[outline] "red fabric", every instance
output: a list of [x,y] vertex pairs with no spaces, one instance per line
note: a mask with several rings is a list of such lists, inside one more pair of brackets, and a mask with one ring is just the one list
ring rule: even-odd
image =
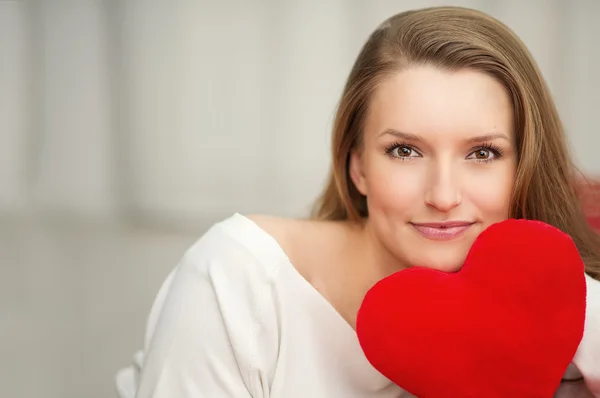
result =
[[592,178],[590,179],[581,179],[576,182],[577,190],[582,206],[583,210],[591,225],[596,231],[600,232],[600,180]]
[[596,216],[594,217],[590,216],[592,217],[588,217],[588,219],[593,228],[597,231],[600,232],[600,216]]
[[420,398],[508,398],[552,398],[567,367],[573,358],[583,334],[586,304],[586,289],[583,263],[570,237],[557,229],[538,221],[508,220],[491,226],[479,236],[473,245],[461,270],[455,273],[448,273],[420,267],[400,271],[378,282],[367,294],[358,313],[357,330],[360,343],[370,363],[384,375],[406,390]]

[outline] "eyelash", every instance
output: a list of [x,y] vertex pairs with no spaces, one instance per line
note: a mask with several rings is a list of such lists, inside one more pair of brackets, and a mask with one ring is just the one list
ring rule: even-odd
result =
[[[494,156],[494,158],[488,159],[476,159],[476,161],[486,163],[500,159],[503,155],[503,152],[501,148],[491,143],[487,143],[471,149],[471,151],[469,154],[482,150],[491,152]],[[405,157],[397,157],[392,154],[395,149],[400,148],[407,148],[418,153],[417,149],[413,145],[405,143],[400,142],[396,142],[389,145],[385,148],[385,153],[393,159],[397,159],[403,161],[409,159]]]

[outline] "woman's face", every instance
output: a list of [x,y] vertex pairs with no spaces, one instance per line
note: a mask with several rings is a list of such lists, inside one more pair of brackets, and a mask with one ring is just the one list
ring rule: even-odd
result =
[[516,145],[511,101],[503,86],[493,78],[481,72],[466,69],[452,72],[424,66],[407,69],[381,83],[371,100],[370,109],[365,125],[363,146],[351,155],[350,174],[357,188],[367,199],[369,215],[366,228],[383,248],[404,266],[423,266],[451,272],[460,269],[474,240],[489,225],[508,218],[510,203],[516,168]]

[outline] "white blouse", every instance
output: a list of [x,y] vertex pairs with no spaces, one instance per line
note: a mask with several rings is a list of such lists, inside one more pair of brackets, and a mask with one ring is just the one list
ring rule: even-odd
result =
[[[274,238],[249,219],[238,213],[216,224],[189,249],[161,287],[149,316],[144,353],[138,353],[134,366],[121,370],[117,376],[117,387],[121,397],[154,398],[245,398],[396,398],[412,396],[395,385],[371,366],[363,354],[355,332],[327,300],[298,273]],[[600,283],[588,277],[588,299],[593,294],[593,306],[588,302],[586,332],[574,362],[600,397]]]

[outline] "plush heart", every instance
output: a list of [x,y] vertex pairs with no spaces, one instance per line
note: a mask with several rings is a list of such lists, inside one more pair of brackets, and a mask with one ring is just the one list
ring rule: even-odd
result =
[[422,267],[410,268],[396,273],[378,282],[366,295],[357,317],[357,334],[363,350],[370,363],[384,375],[404,389],[420,398],[466,397],[489,398],[551,398],[558,387],[563,374],[573,358],[583,335],[586,301],[586,289],[583,263],[571,238],[557,229],[541,222],[510,219],[490,226],[474,242],[460,271],[448,273]]

